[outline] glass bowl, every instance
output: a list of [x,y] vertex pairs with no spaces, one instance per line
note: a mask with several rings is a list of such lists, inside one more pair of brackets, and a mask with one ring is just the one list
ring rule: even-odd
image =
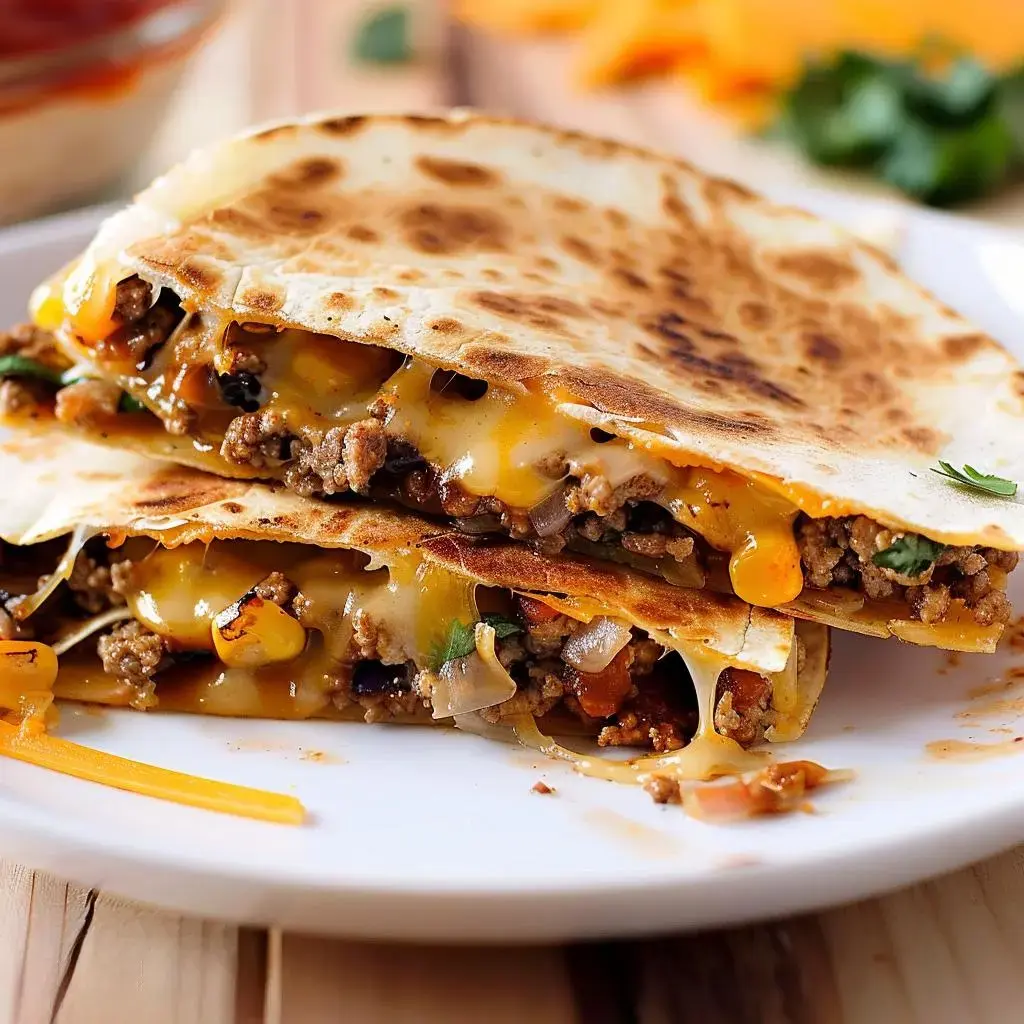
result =
[[0,225],[106,197],[144,151],[160,124],[191,54],[226,7],[226,0],[0,0]]

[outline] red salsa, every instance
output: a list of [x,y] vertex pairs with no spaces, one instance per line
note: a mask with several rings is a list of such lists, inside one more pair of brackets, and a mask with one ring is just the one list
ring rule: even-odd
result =
[[163,7],[171,6],[177,0],[0,0],[0,59],[40,54],[87,42],[93,38],[130,25]]

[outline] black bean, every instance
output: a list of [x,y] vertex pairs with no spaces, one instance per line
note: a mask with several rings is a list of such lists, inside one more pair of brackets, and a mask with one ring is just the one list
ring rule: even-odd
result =
[[351,685],[352,693],[358,697],[373,697],[388,693],[395,694],[409,690],[408,671],[405,664],[395,665],[387,665],[375,660],[364,660],[356,664]]
[[242,408],[246,412],[256,412],[260,407],[261,403],[259,399],[262,389],[261,382],[256,375],[248,371],[241,371],[236,374],[218,374],[218,380],[225,402],[229,405]]

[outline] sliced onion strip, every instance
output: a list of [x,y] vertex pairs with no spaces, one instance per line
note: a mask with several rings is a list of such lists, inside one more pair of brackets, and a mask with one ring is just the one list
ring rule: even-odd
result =
[[126,606],[120,606],[92,617],[56,639],[51,645],[58,656],[62,655],[82,641],[105,627],[132,617],[131,611]]
[[605,616],[597,616],[586,627],[571,635],[565,642],[562,652],[562,658],[580,672],[589,674],[603,671],[631,639],[631,628],[621,621]]
[[431,694],[434,719],[461,716],[503,703],[515,695],[517,686],[497,658],[494,645],[496,636],[494,628],[482,622],[477,622],[474,634],[476,650],[473,654],[446,662],[441,668]]
[[560,487],[551,494],[529,510],[528,516],[538,536],[543,538],[559,534],[570,522],[572,515],[566,504],[564,487]]

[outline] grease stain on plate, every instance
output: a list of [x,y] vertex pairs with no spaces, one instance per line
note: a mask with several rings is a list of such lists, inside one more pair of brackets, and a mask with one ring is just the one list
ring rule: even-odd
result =
[[584,812],[583,819],[589,825],[593,826],[604,835],[629,845],[632,851],[656,858],[673,857],[680,855],[685,845],[677,838],[608,808],[599,807],[590,809]]
[[975,742],[952,739],[943,739],[930,742],[925,745],[926,752],[933,758],[960,762],[977,762],[1024,752],[1024,736],[1015,736],[1010,740],[992,742]]

